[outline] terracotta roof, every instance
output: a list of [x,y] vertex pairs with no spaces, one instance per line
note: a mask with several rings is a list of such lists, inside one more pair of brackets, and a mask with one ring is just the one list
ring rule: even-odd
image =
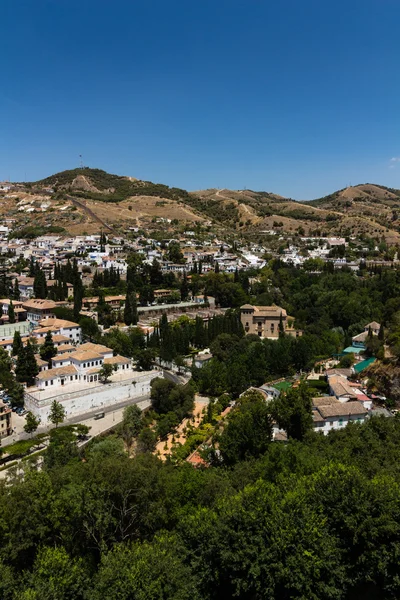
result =
[[91,351],[96,352],[99,354],[103,354],[113,352],[113,350],[112,349],[100,344],[90,343],[92,342],[87,342],[85,343],[80,345],[79,348],[80,351]]
[[379,329],[381,325],[378,322],[374,321],[372,322],[367,324],[365,327],[367,330],[370,326],[371,328],[372,329]]
[[85,373],[86,375],[95,374],[100,372],[101,367],[100,366],[98,367],[94,367],[90,369],[88,369]]
[[240,307],[241,310],[250,310],[250,309],[254,311],[254,316],[265,316],[278,317],[278,319],[282,313],[283,318],[287,316],[286,310],[280,307],[275,305],[269,306],[255,306],[248,304],[246,304]]
[[363,415],[367,414],[367,410],[364,407],[361,402],[355,401],[349,401],[351,402],[333,404],[333,405],[319,407],[318,411],[320,412],[321,416],[325,418],[334,417],[346,416],[351,415]]
[[54,327],[59,329],[60,328],[68,328],[79,327],[78,323],[56,318],[45,318],[40,321],[39,324],[42,327]]
[[312,413],[313,418],[313,422],[323,422],[324,420],[323,418],[318,411],[319,410],[313,410]]
[[101,355],[93,351],[81,351],[80,349],[70,354],[71,358],[72,358],[80,362],[96,360],[102,359],[105,358]]
[[71,358],[71,353],[66,352],[58,354],[54,357],[52,359],[53,362],[58,362],[68,360],[72,359]]
[[38,367],[40,367],[48,365],[48,362],[44,360],[39,356],[41,355],[35,355],[36,362]]
[[331,376],[339,375],[345,378],[349,377],[352,373],[352,369],[340,368],[332,368],[334,369],[330,369],[326,370],[326,374],[328,378],[333,377]]
[[332,391],[336,397],[344,396],[355,397],[355,393],[346,380],[341,377],[331,377],[329,381],[329,385]]
[[72,365],[71,365],[50,369],[39,373],[36,378],[39,380],[48,380],[59,377],[70,375],[74,375],[78,373],[77,369]]
[[57,348],[60,350],[60,353],[68,353],[76,351],[76,347],[71,344],[67,343],[63,344],[59,344],[61,345]]
[[23,303],[23,307],[27,309],[43,309],[41,310],[49,309],[53,309],[56,307],[56,303],[51,300],[35,299],[31,299],[29,300],[28,300]]
[[105,358],[104,360],[104,364],[129,364],[131,363],[130,359],[127,358],[120,355],[119,355],[108,358]]
[[319,406],[324,406],[338,403],[338,400],[333,396],[325,396],[323,397],[317,397],[312,399],[312,405],[317,408],[321,407]]

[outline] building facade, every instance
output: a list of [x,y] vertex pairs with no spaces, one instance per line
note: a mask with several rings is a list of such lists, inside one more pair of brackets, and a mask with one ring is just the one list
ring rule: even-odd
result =
[[277,339],[280,333],[280,323],[282,323],[283,332],[294,337],[298,337],[302,335],[302,331],[294,329],[294,319],[287,316],[286,310],[278,306],[255,306],[248,304],[240,307],[241,315],[241,321],[246,335],[249,334],[257,335],[262,338]]
[[9,436],[12,432],[12,423],[11,425],[12,417],[12,411],[10,407],[9,407],[0,400],[0,438]]

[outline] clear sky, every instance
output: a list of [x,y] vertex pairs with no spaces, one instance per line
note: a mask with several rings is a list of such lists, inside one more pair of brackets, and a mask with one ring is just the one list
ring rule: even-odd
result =
[[243,188],[271,191],[298,199],[310,199],[356,183],[372,182],[400,188],[400,0],[105,0],[0,0],[0,179],[35,180],[78,165],[82,153],[84,165],[192,190],[212,187]]

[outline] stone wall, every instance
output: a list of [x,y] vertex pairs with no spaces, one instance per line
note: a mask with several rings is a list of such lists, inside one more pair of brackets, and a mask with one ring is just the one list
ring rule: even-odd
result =
[[25,394],[25,408],[40,418],[43,424],[47,423],[52,402],[55,400],[63,405],[66,411],[66,418],[69,418],[92,411],[101,410],[129,399],[149,395],[150,393],[150,383],[156,377],[163,377],[162,371],[155,370],[143,373],[138,373],[131,379],[119,382],[114,382],[93,387],[87,388],[82,387],[81,391],[59,393],[49,398],[40,400],[40,394]]

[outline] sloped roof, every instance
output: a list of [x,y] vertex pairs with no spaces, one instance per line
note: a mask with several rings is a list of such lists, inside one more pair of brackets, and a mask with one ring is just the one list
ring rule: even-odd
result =
[[67,366],[59,367],[40,372],[36,377],[39,380],[48,380],[63,376],[74,375],[78,373],[77,369],[72,364]]
[[336,417],[354,415],[363,415],[367,414],[367,410],[366,410],[361,402],[355,401],[349,401],[351,402],[333,404],[319,407],[318,411],[323,418]]

